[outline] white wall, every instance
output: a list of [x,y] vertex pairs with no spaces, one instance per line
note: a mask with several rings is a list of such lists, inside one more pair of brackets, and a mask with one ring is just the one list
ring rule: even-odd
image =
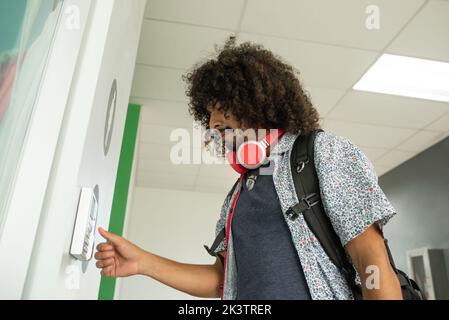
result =
[[[225,195],[217,193],[207,193],[135,187],[133,201],[126,237],[144,249],[167,258],[181,262],[197,264],[211,264],[215,262],[215,258],[210,256],[203,247],[204,244],[211,245],[215,235],[215,227]],[[168,287],[148,277],[140,276],[133,276],[121,279],[121,284],[117,298],[122,299],[196,299],[196,298]]]
[[[82,263],[68,255],[74,224],[80,186],[99,185],[99,208],[98,225],[108,227],[113,194],[124,125],[145,3],[145,0],[118,0],[102,1],[93,1],[86,34],[71,89],[71,96],[65,116],[49,183],[23,295],[24,299],[97,299],[100,280],[100,274],[93,259],[87,263]],[[107,107],[111,85],[114,78],[118,81],[117,106],[111,145],[106,157],[103,153],[103,138]],[[96,244],[100,240],[97,233]]]
[[[3,165],[10,163],[15,165],[5,167],[10,169],[14,167],[11,188],[5,192],[1,189],[2,197],[6,196],[6,207],[2,207],[3,228],[0,232],[0,299],[20,299],[23,293],[29,264],[45,198],[59,136],[68,100],[74,72],[80,52],[87,19],[91,6],[90,0],[68,0],[60,2],[53,12],[48,15],[42,31],[27,48],[14,85],[14,92],[9,111],[18,110],[6,114],[21,121],[2,122],[0,135],[5,139],[1,142],[1,155],[6,157],[6,162],[1,159]],[[27,13],[33,12],[40,7],[41,2],[27,1]],[[76,28],[67,27],[66,21],[71,17],[75,22]],[[18,155],[9,154],[8,145],[13,146]],[[28,24],[34,19],[31,13],[24,23]],[[75,15],[70,12],[70,8],[77,8]],[[6,140],[6,149],[3,145]]]

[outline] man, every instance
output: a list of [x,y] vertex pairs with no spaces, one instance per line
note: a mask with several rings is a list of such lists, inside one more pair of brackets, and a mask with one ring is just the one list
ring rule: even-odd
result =
[[[102,275],[120,277],[140,274],[149,276],[169,286],[198,297],[221,297],[225,299],[353,299],[352,293],[344,277],[331,261],[301,216],[294,221],[286,217],[286,211],[297,202],[289,161],[293,143],[298,135],[307,135],[319,128],[319,116],[301,85],[292,67],[261,46],[250,43],[235,45],[235,38],[231,37],[216,57],[196,66],[184,77],[188,84],[187,94],[190,99],[190,114],[206,128],[218,130],[226,140],[221,143],[235,150],[242,139],[241,132],[249,132],[253,129],[278,129],[286,132],[273,146],[273,157],[262,167],[251,170],[243,175],[235,190],[226,196],[216,228],[216,234],[227,224],[229,238],[221,242],[215,253],[225,258],[224,266],[218,257],[213,265],[184,264],[147,252],[124,239],[100,228],[100,233],[109,242],[100,244],[95,256]],[[319,180],[321,197],[326,212],[358,275],[364,299],[403,299],[399,282],[390,264],[381,231],[382,226],[396,213],[378,185],[377,176],[372,165],[360,149],[346,139],[327,132],[320,132],[315,139],[315,165]],[[235,136],[224,135],[226,129],[240,129]],[[231,207],[238,192],[232,219],[228,219]],[[273,169],[272,174],[260,174],[267,165]]]

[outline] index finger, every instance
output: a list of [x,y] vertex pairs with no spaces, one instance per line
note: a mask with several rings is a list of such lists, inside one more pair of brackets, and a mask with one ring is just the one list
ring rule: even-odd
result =
[[100,251],[104,251],[113,250],[113,246],[109,243],[101,243],[97,245],[97,250]]

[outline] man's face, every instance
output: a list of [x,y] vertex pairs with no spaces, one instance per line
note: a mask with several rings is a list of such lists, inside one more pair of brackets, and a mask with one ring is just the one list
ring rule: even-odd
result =
[[210,114],[209,127],[212,131],[212,129],[218,130],[219,134],[227,149],[232,150],[236,150],[237,148],[242,142],[253,139],[257,139],[257,133],[252,133],[254,131],[244,127],[233,115],[229,113],[225,113],[219,109],[219,104],[207,107]]

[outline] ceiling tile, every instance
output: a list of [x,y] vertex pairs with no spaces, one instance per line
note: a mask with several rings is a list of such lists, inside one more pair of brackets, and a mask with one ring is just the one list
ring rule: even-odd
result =
[[185,94],[185,84],[182,80],[182,75],[186,72],[182,70],[158,67],[154,67],[141,65],[136,65],[131,96],[142,98],[165,99],[183,102],[187,101]]
[[438,142],[446,136],[446,134],[441,132],[429,131],[421,131],[414,135],[403,143],[397,147],[397,150],[403,151],[420,152],[430,147]]
[[145,143],[141,141],[140,140],[139,147],[139,158],[150,160],[162,161],[167,162],[171,161],[170,158],[170,153],[172,149],[172,145],[170,144],[165,144]]
[[141,172],[148,172],[164,174],[173,174],[182,176],[187,175],[192,175],[194,176],[198,174],[200,166],[199,164],[174,164],[173,162],[169,161],[152,160],[143,158],[139,158],[137,170]]
[[[438,138],[437,139],[434,144],[436,144],[444,140],[449,137],[449,132],[444,132],[443,135]],[[445,0],[448,1],[449,1],[449,0]]]
[[414,130],[398,128],[386,127],[362,124],[325,119],[323,127],[326,131],[334,132],[336,134],[348,138],[354,143],[359,146],[391,149],[399,144],[416,132]]
[[175,136],[176,140],[172,141],[168,138],[174,128],[155,125],[141,125],[142,130],[140,136],[140,144],[139,155],[143,158],[153,160],[182,163],[205,164],[210,165],[224,163],[223,159],[216,156],[218,151],[214,148],[209,148],[202,145],[201,139],[183,133],[181,139],[180,136]]
[[433,123],[429,125],[426,129],[433,130],[437,130],[447,132],[449,132],[449,113],[437,120]]
[[249,41],[261,44],[293,65],[300,73],[300,79],[306,87],[318,87],[336,89],[349,89],[358,81],[374,62],[378,55],[376,52],[310,43],[301,41],[281,39],[270,37],[242,33],[238,41]]
[[433,121],[449,111],[449,104],[420,99],[416,99],[391,95],[373,93],[351,90],[326,117],[332,119],[368,123],[378,125],[393,126],[407,128],[423,128]]
[[[224,178],[233,172],[226,168],[227,166],[222,158],[212,157],[210,152],[203,148],[186,148],[183,154],[185,158],[178,154],[172,155],[172,152],[179,152],[179,149],[173,149],[174,145],[166,144],[167,145],[140,142],[139,161],[146,161],[150,163],[159,162],[164,162],[168,164],[172,163],[176,166],[177,163],[183,164],[184,163],[190,163],[194,165],[201,165],[202,169],[201,174],[214,177],[220,177]],[[146,168],[153,166],[151,165],[147,165]],[[228,175],[224,173],[228,171]],[[185,159],[185,162],[181,161]]]
[[219,0],[149,0],[146,9],[145,17],[150,18],[182,22],[217,27],[221,28],[236,29],[238,25],[240,15],[244,4],[244,0],[229,0],[225,1]]
[[137,186],[142,187],[169,189],[189,190],[193,190],[195,184],[196,176],[192,175],[185,175],[165,174],[154,172],[137,171],[137,180],[136,182]]
[[309,87],[304,88],[309,92],[313,104],[318,111],[321,117],[325,117],[328,113],[335,105],[341,97],[345,94],[346,90],[331,89],[325,88]]
[[375,148],[371,147],[359,146],[359,147],[372,163],[373,162],[376,160],[381,156],[388,152],[388,149],[382,148]]
[[395,167],[415,156],[417,154],[414,152],[409,152],[396,150],[392,150],[374,162],[378,165],[383,166]]
[[[367,49],[379,50],[383,49],[417,11],[425,0],[349,0],[339,1],[317,0],[285,0],[281,2],[274,0],[249,0],[242,23],[242,30],[270,35],[348,46]],[[366,27],[365,23],[369,15],[366,11],[371,4],[379,7],[380,29],[370,30]]]
[[174,102],[170,101],[152,100],[148,100],[142,105],[141,112],[141,124],[157,124],[161,125],[170,126],[193,127],[194,123],[193,118],[188,111],[188,105],[185,103]]
[[[193,138],[192,128],[188,127],[177,127],[167,126],[152,124],[142,124],[141,127],[140,138],[141,142],[149,143],[164,144],[174,145],[181,141],[185,142],[187,147],[192,147],[193,143],[192,136]],[[173,141],[170,139],[173,134]],[[182,137],[182,141],[180,137]]]
[[379,177],[385,174],[391,170],[393,168],[385,166],[375,165],[375,169],[376,173],[378,176]]
[[174,23],[149,20],[145,20],[143,24],[137,61],[138,63],[186,69],[190,68],[197,62],[214,53],[214,43],[222,44],[230,34],[230,32],[221,30],[207,28]]
[[387,52],[402,55],[417,57],[449,62],[449,1],[429,1],[419,13],[401,33],[386,50]]

